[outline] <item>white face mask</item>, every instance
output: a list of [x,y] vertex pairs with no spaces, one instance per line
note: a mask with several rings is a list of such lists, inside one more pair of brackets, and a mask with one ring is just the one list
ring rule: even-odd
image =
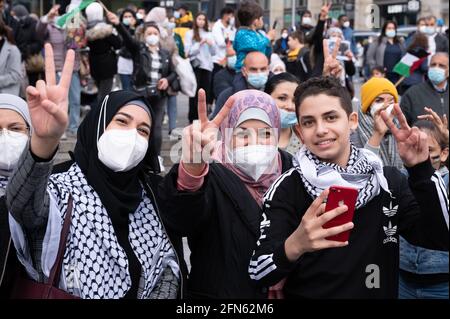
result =
[[232,26],[236,25],[235,24],[235,18],[233,17],[231,17],[229,21],[229,24]]
[[175,22],[168,22],[167,25],[167,29],[172,30],[176,28],[176,26]]
[[105,131],[97,142],[98,154],[98,158],[102,163],[115,172],[123,172],[128,171],[137,166],[145,157],[148,147],[149,142],[144,137],[140,135],[136,129],[123,130],[117,129],[111,129]]
[[302,20],[302,24],[305,25],[312,25],[312,19],[309,17],[303,17]]
[[0,170],[11,171],[16,167],[17,163],[27,144],[29,138],[26,134],[3,129],[0,133]]
[[351,22],[347,21],[343,23],[343,27],[347,28],[350,27],[350,23]]
[[[372,117],[374,117],[376,112],[381,108],[385,107],[384,106],[384,102],[380,102],[378,103],[373,103],[370,109],[370,113]],[[392,113],[394,106],[394,104],[390,104],[385,110],[388,116]]]
[[141,13],[137,13],[136,16],[138,20],[143,20],[144,19],[144,15]]
[[146,37],[146,42],[148,45],[153,46],[157,45],[159,41],[159,37],[156,35],[150,35]]
[[244,147],[238,147],[234,149],[233,154],[233,164],[242,172],[251,177],[254,181],[258,181],[262,174],[271,172],[266,172],[268,168],[272,165],[274,159],[278,152],[277,147],[272,145],[251,145]]

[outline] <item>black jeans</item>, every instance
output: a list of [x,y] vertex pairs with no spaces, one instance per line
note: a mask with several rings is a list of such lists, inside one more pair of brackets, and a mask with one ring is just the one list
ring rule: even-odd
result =
[[96,79],[96,84],[98,88],[97,99],[98,103],[97,104],[99,107],[103,101],[104,97],[110,93],[112,89],[113,85],[113,78],[107,78],[109,79],[97,80]]
[[213,93],[210,91],[211,75],[211,71],[206,70],[198,68],[194,68],[194,72],[196,76],[197,84],[197,91],[195,97],[189,99],[189,111],[188,118],[190,123],[199,118],[198,117],[198,89],[203,88],[206,93],[207,102],[209,95]]
[[167,97],[159,97],[157,98],[153,97],[148,99],[154,114],[154,119],[152,119],[152,125],[154,126],[153,135],[151,138],[154,142],[155,148],[157,155],[160,155],[162,143],[162,125],[164,117],[166,103],[167,101]]

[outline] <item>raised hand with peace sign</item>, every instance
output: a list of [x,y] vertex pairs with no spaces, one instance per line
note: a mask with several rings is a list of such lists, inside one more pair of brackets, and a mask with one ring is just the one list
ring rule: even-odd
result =
[[381,115],[383,119],[393,135],[397,143],[398,153],[406,167],[412,167],[429,159],[428,139],[426,133],[421,131],[416,127],[410,128],[407,121],[398,104],[395,104],[393,113],[398,120],[400,125],[400,129],[396,126],[385,110],[381,111]]
[[187,172],[194,176],[200,175],[209,159],[214,149],[217,139],[218,130],[221,124],[228,114],[234,103],[234,98],[233,96],[228,99],[223,107],[213,120],[209,121],[207,116],[206,95],[204,90],[200,89],[198,93],[198,108],[199,120],[194,121],[193,124],[187,127],[183,130],[182,149],[182,159],[183,165]]
[[75,54],[73,50],[68,50],[64,65],[61,78],[58,84],[56,82],[56,76],[52,46],[48,42],[45,46],[45,70],[46,82],[42,80],[37,81],[36,87],[29,86],[26,91],[29,110],[33,127],[33,133],[31,139],[31,151],[37,156],[44,159],[49,159],[58,146],[60,138],[64,133],[68,124],[68,95],[73,71]]
[[321,21],[325,21],[328,17],[329,10],[331,9],[332,3],[326,3],[321,9],[320,13],[319,18]]
[[323,76],[332,76],[338,78],[340,77],[343,71],[343,68],[340,62],[336,59],[339,49],[341,43],[341,39],[339,37],[336,41],[335,45],[334,45],[332,54],[331,55],[329,51],[328,40],[326,39],[323,40],[323,51],[324,57]]

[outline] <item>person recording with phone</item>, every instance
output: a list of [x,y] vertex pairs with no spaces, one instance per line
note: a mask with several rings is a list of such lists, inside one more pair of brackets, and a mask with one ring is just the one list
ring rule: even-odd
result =
[[[397,169],[383,165],[379,157],[369,150],[355,147],[350,141],[350,134],[358,127],[358,114],[354,112],[349,94],[336,79],[326,77],[311,79],[299,85],[294,95],[300,135],[304,145],[294,158],[294,167],[277,179],[264,195],[263,214],[260,226],[260,236],[248,269],[250,278],[257,284],[264,286],[272,285],[287,277],[283,291],[286,298],[397,298],[399,270],[399,234],[414,245],[447,252],[449,248],[448,213],[448,202],[447,193],[441,191],[442,179],[431,166],[427,135],[416,128],[410,128],[398,104],[394,105],[393,113],[400,126],[396,126],[386,110],[381,110],[381,116],[397,142],[397,150],[409,174],[408,179]],[[327,212],[325,202],[332,186],[342,186],[356,189],[358,193],[356,202],[345,203]],[[329,228],[322,227],[338,216],[347,212],[355,204],[354,220]],[[330,240],[326,238],[351,230],[348,241]]]

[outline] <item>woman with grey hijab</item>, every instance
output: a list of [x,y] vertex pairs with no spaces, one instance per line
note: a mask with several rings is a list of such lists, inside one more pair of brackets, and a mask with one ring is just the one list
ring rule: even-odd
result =
[[[17,259],[13,248],[9,229],[8,212],[6,208],[6,188],[9,178],[17,164],[20,156],[28,143],[31,132],[31,122],[27,104],[24,100],[14,95],[8,94],[0,94],[0,195],[0,299],[8,298],[13,276],[17,270]],[[8,269],[15,270],[10,272]]]

